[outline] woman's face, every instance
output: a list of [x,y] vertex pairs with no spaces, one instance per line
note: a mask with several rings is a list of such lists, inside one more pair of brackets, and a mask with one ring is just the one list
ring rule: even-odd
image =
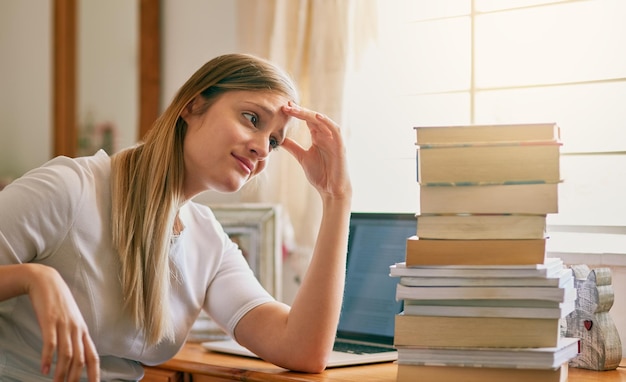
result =
[[290,117],[283,112],[282,106],[287,105],[288,99],[283,95],[268,91],[228,91],[218,97],[203,115],[196,112],[203,100],[199,98],[191,102],[184,110],[181,115],[188,125],[184,141],[184,164],[185,168],[184,185],[185,197],[190,198],[199,193],[208,190],[223,192],[233,192],[239,190],[245,183],[264,169],[271,151],[281,144],[285,136],[287,123]]

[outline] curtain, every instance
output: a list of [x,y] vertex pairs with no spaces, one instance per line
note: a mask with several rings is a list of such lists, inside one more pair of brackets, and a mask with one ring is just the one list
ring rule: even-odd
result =
[[[376,36],[375,17],[375,0],[237,0],[239,44],[242,51],[264,57],[284,68],[295,80],[301,96],[300,105],[324,113],[341,125],[344,135],[349,135],[349,127],[343,125],[344,82],[351,63],[358,61],[358,53]],[[293,230],[292,252],[309,260],[321,218],[321,201],[318,194],[306,179],[298,163],[285,150],[273,153],[264,175],[242,193],[243,202],[257,202],[280,203]],[[308,128],[301,122],[289,135],[306,148],[310,143]]]

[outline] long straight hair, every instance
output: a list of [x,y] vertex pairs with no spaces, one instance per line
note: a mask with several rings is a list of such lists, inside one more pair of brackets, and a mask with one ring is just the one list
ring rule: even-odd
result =
[[218,97],[226,92],[237,90],[277,92],[297,102],[297,94],[294,84],[286,73],[267,61],[250,55],[240,54],[227,54],[211,60],[196,71],[180,89],[167,109],[155,122],[145,137],[144,142],[115,154],[112,159],[111,191],[112,195],[112,238],[114,248],[118,251],[121,264],[121,281],[125,307],[137,327],[142,329],[148,346],[157,344],[165,340],[174,341],[174,329],[169,309],[170,277],[169,248],[175,220],[179,209],[185,202],[183,187],[184,174],[183,143],[187,125],[180,115],[184,108],[197,97],[203,98],[208,108]]

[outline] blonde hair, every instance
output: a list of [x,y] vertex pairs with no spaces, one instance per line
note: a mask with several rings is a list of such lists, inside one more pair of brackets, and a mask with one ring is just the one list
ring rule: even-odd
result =
[[178,210],[185,202],[183,191],[184,163],[183,156],[183,142],[187,125],[180,115],[186,105],[199,96],[206,100],[203,112],[223,93],[236,90],[268,91],[277,92],[296,102],[297,93],[291,80],[283,71],[265,60],[246,54],[227,54],[213,59],[196,71],[180,89],[165,112],[157,119],[141,144],[118,153],[112,157],[111,191],[112,195],[112,237],[114,248],[118,251],[121,263],[121,280],[126,308],[138,328],[142,328],[148,345],[154,345],[166,340],[174,340],[174,330],[169,310],[170,275],[169,250],[171,237]]

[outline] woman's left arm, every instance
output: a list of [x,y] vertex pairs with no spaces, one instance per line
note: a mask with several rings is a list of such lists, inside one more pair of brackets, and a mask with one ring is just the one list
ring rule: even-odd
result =
[[311,134],[312,144],[307,150],[288,137],[282,146],[295,157],[301,165],[309,181],[320,194],[322,202],[322,218],[311,261],[291,308],[277,302],[262,305],[252,310],[241,319],[235,330],[237,340],[263,358],[282,367],[307,372],[320,372],[324,369],[333,344],[340,312],[344,287],[347,244],[352,193],[351,183],[348,175],[345,148],[339,126],[329,118],[319,113],[291,104],[282,108],[287,115],[306,121]]

